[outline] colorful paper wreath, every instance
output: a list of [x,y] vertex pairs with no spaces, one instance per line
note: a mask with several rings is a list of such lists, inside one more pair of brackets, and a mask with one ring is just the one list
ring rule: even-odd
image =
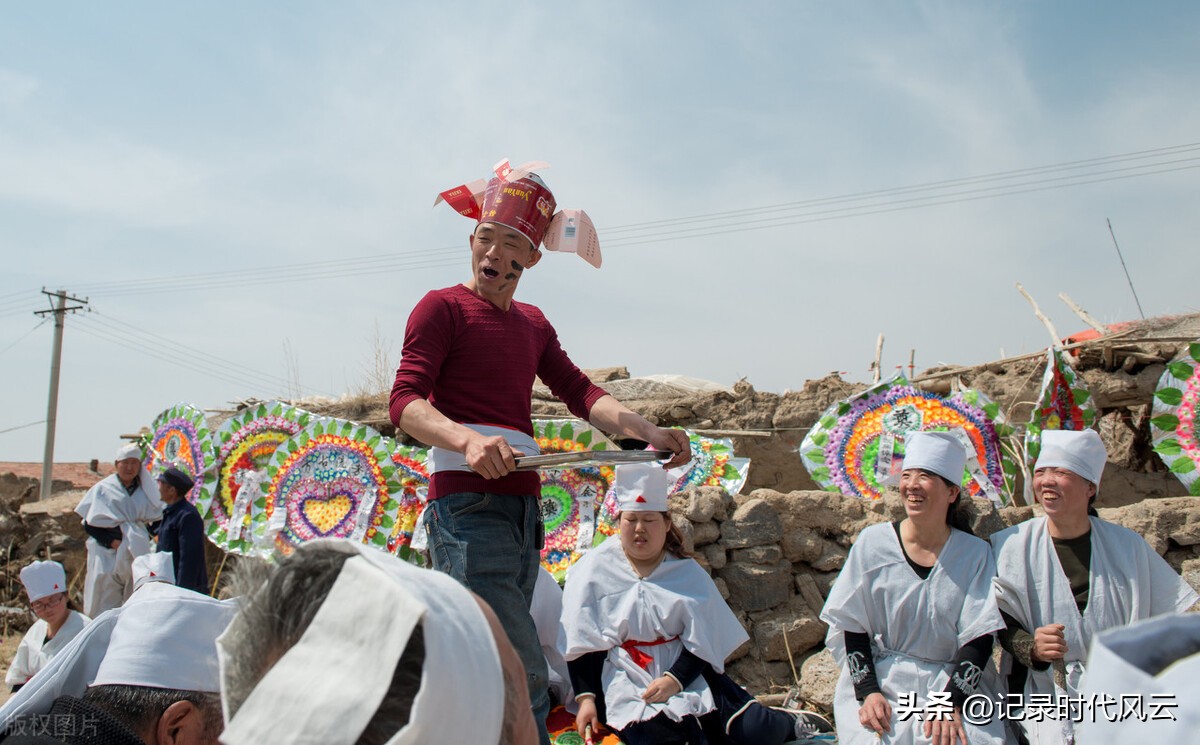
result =
[[673,470],[672,475],[679,471],[670,493],[677,492],[689,487],[704,486],[719,486],[731,495],[739,494],[746,481],[750,463],[750,459],[735,457],[731,438],[715,439],[688,432],[691,445],[692,459],[686,466]]
[[407,560],[414,560],[412,545],[416,526],[425,507],[429,484],[429,476],[427,463],[428,449],[416,446],[403,445],[390,441],[392,445],[391,457],[395,468],[395,481],[399,485],[393,496],[398,504],[396,520],[387,540],[387,550]]
[[[591,547],[606,537],[596,529],[595,518],[598,505],[610,490],[614,472],[610,466],[541,471],[541,500],[540,504],[545,530],[545,541],[542,553],[542,565],[561,582],[567,569],[581,554],[579,547],[581,526],[586,516],[592,527]],[[534,420],[534,437],[544,454],[590,450],[619,450],[600,430],[581,420]],[[591,515],[581,513],[581,505],[590,505]]]
[[975,452],[978,467],[969,464],[960,483],[971,496],[986,496],[1001,504],[1007,504],[1011,494],[1006,485],[1006,471],[995,420],[1000,408],[977,391],[965,391],[946,398],[908,385],[905,377],[897,375],[830,407],[807,434],[800,448],[801,459],[820,488],[866,499],[880,499],[885,487],[881,481],[890,473],[896,472],[903,457],[903,436],[914,431],[961,431]]
[[1025,430],[1026,464],[1031,471],[1040,452],[1040,438],[1042,430],[1061,430],[1080,431],[1095,425],[1096,409],[1090,393],[1082,380],[1068,363],[1063,352],[1052,348],[1047,350],[1047,360],[1040,395]]
[[[196,500],[196,506],[205,522],[206,534],[211,542],[226,551],[239,554],[258,553],[251,537],[251,514],[265,514],[265,499],[258,486],[277,447],[300,433],[316,416],[276,400],[248,407],[222,423],[214,436],[217,466],[206,473],[202,495]],[[235,522],[231,524],[231,515],[236,515]]]
[[[673,494],[690,487],[703,486],[719,486],[732,495],[739,493],[746,482],[751,459],[735,457],[731,440],[707,438],[692,432],[687,432],[691,445],[692,461],[669,472],[673,482],[668,493]],[[617,518],[619,513],[614,489],[610,488],[600,509],[599,530],[607,536],[617,532]]]
[[1161,377],[1152,404],[1151,428],[1153,448],[1171,472],[1177,476],[1192,496],[1200,496],[1200,437],[1197,433],[1196,414],[1200,399],[1200,341],[1189,344],[1187,352],[1174,359]]
[[387,551],[389,536],[395,526],[399,503],[392,495],[400,493],[387,439],[371,428],[346,421],[331,419],[310,424],[276,449],[267,468],[268,477],[261,485],[264,497],[263,518],[255,519],[255,538],[260,550],[276,549],[286,555],[303,542],[325,537],[344,537]]
[[214,465],[215,459],[211,437],[203,412],[190,404],[180,403],[162,412],[154,421],[145,452],[144,463],[151,476],[156,477],[173,465],[193,477],[195,484],[186,496],[189,501],[196,503],[202,490],[205,476]]

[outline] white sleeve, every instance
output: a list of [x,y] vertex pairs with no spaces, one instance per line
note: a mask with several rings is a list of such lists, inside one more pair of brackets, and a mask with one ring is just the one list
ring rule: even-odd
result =
[[5,683],[10,686],[21,685],[27,682],[32,676],[30,669],[29,658],[28,631],[20,642],[12,661],[5,676]]

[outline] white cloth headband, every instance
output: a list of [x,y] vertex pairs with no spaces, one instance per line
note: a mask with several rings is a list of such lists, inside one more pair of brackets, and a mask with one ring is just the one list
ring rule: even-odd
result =
[[1056,430],[1043,430],[1041,437],[1041,450],[1034,470],[1045,468],[1066,468],[1084,479],[1093,483],[1098,490],[1107,458],[1106,449],[1098,433],[1094,430],[1087,429],[1080,431]]
[[[474,597],[449,576],[409,565],[380,551],[342,540],[334,543],[353,548],[358,555],[347,559],[329,595],[298,642],[267,672],[225,727],[221,740],[227,745],[257,745],[264,742],[309,743],[327,745],[354,744],[377,711],[416,624],[423,625],[425,651],[420,688],[413,702],[409,722],[390,738],[389,745],[479,741],[482,733],[499,739],[503,718],[504,684],[499,657],[490,626]],[[219,655],[224,669],[229,651],[224,637],[218,640]],[[470,716],[463,716],[463,704],[470,706]]]

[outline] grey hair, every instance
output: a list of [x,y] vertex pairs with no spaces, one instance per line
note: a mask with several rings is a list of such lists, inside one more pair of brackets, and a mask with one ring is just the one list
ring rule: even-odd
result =
[[139,734],[153,732],[164,712],[172,705],[181,701],[190,702],[201,712],[204,724],[204,737],[214,742],[223,728],[220,696],[215,693],[202,692],[129,685],[102,685],[88,688],[83,696],[83,700],[103,710]]
[[[272,570],[260,563],[241,561],[230,584],[234,588],[246,589],[236,617],[225,633],[228,654],[222,682],[230,718],[236,713],[255,687],[280,658],[301,638],[330,592],[346,560],[357,554],[345,547],[317,544],[299,548]],[[418,625],[398,663],[388,690],[375,714],[357,741],[359,745],[383,745],[409,721],[413,701],[420,687],[425,654],[423,631]],[[341,661],[330,659],[328,664],[333,667]]]

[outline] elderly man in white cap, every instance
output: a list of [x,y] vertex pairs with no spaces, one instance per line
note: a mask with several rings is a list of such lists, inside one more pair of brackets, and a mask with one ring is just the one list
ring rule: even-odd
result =
[[73,745],[87,743],[131,745],[216,745],[222,727],[216,640],[236,611],[235,605],[165,584],[157,584],[155,593],[146,595],[142,589],[124,605],[97,618],[36,677],[0,709],[0,726],[7,735],[4,745]]
[[20,570],[20,578],[37,619],[23,637],[7,672],[5,682],[16,692],[37,673],[83,629],[91,619],[69,607],[65,570],[60,563],[53,561],[35,561]]
[[219,641],[223,701],[227,724],[221,739],[225,745],[260,745],[264,743],[320,743],[324,745],[394,745],[471,742],[486,745],[533,745],[538,737],[529,705],[524,669],[491,609],[449,576],[413,566],[380,551],[344,540],[319,540],[303,545],[281,562],[268,580],[244,598],[236,618]]
[[1084,662],[1093,634],[1154,616],[1186,610],[1198,601],[1197,593],[1135,532],[1100,519],[1090,508],[1097,496],[1106,459],[1106,450],[1096,431],[1043,431],[1041,451],[1034,470],[1033,493],[1046,514],[991,536],[997,564],[995,591],[1008,628],[999,637],[1015,664],[1009,692],[1024,693],[1027,714],[1021,724],[1030,743],[1063,743],[1073,739],[1072,717],[1058,718],[1055,705],[1035,714],[1029,709],[1030,695],[1078,697]]
[[75,510],[83,520],[84,529],[89,535],[87,542],[87,573],[84,591],[84,612],[94,618],[102,612],[119,606],[133,592],[131,567],[134,557],[151,552],[151,542],[147,525],[162,519],[163,505],[156,495],[156,484],[142,464],[140,446],[129,443],[118,450],[114,472],[90,488]]

